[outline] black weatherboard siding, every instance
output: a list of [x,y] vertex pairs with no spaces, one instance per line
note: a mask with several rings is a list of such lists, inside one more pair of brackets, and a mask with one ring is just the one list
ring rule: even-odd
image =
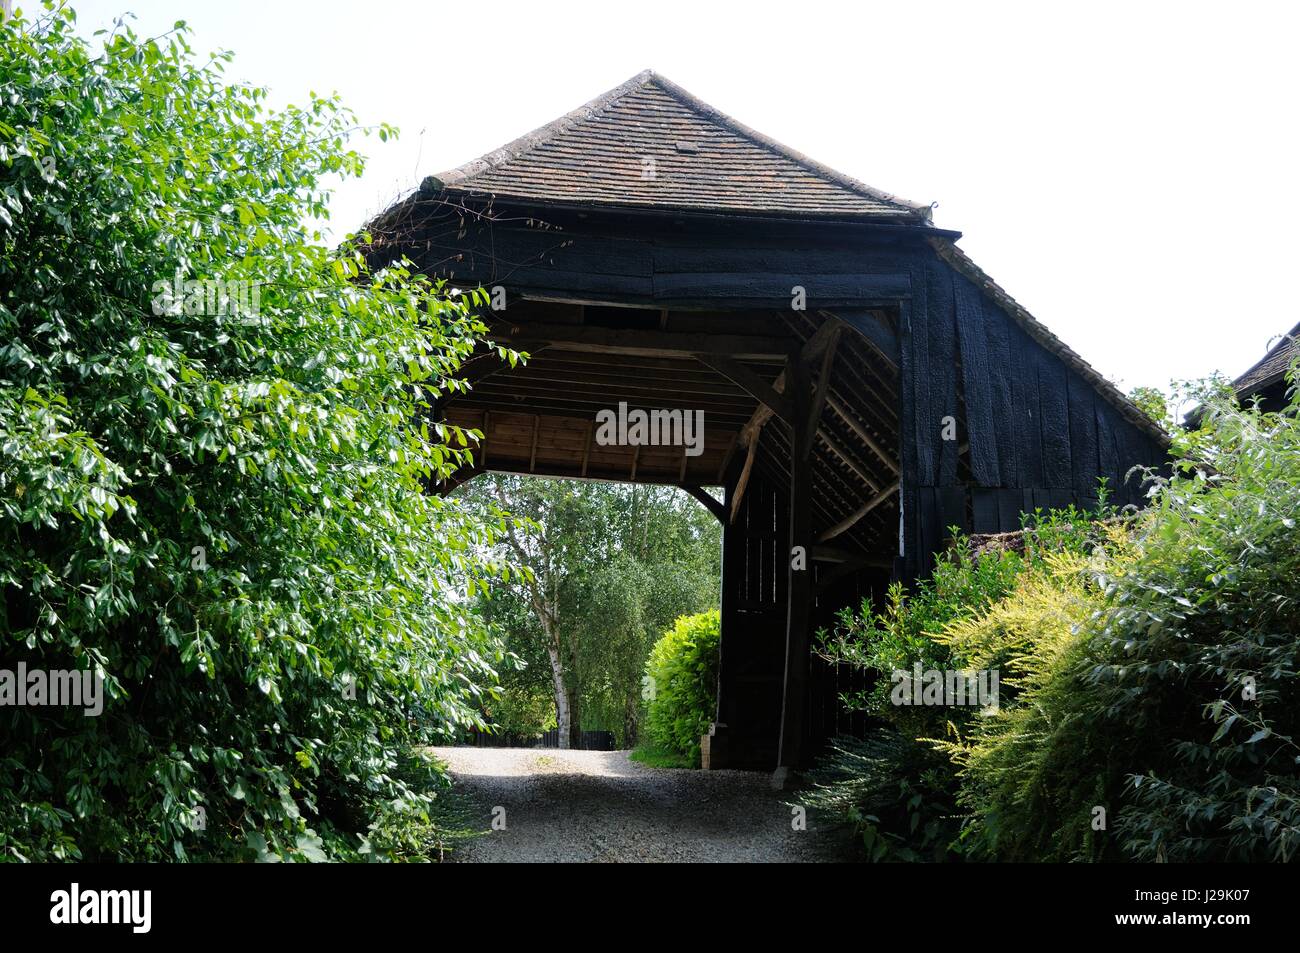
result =
[[[904,490],[905,534],[913,534],[908,565],[911,575],[924,571],[952,525],[977,534],[1020,529],[1022,513],[1071,505],[1086,509],[1096,507],[1099,479],[1104,477],[1112,504],[1142,504],[1141,475],[1128,473],[1135,466],[1158,466],[1164,455],[1165,438],[1124,403],[1084,378],[1077,362],[1030,336],[999,302],[938,256],[916,266],[926,275],[926,298],[915,302],[902,333],[904,376],[913,382],[903,395],[904,429],[914,436],[913,453],[904,452]],[[958,417],[957,440],[942,440],[944,416]],[[954,460],[960,445],[968,447],[969,471],[960,477]]]

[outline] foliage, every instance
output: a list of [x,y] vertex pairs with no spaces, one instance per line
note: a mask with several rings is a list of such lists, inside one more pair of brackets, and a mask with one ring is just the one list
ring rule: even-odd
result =
[[690,769],[698,765],[688,756],[649,742],[642,742],[633,750],[629,754],[629,759],[653,768],[678,769]]
[[1165,393],[1157,388],[1147,387],[1136,387],[1128,393],[1129,400],[1151,420],[1165,429],[1171,429],[1178,424],[1174,419]]
[[200,62],[186,43],[184,26],[149,41],[117,28],[96,52],[76,34],[73,12],[60,5],[36,23],[15,16],[0,31],[0,668],[84,669],[103,675],[107,699],[98,719],[68,709],[7,707],[0,711],[0,851],[7,859],[352,859],[410,855],[412,833],[436,814],[436,767],[410,771],[409,747],[432,736],[408,716],[421,711],[442,737],[473,722],[503,650],[471,616],[465,596],[500,568],[480,557],[498,528],[422,490],[466,459],[464,433],[418,423],[484,329],[466,307],[400,266],[374,275],[351,244],[331,252],[306,222],[327,215],[326,177],[359,174],[363,159],[346,145],[356,125],[335,99],[268,113],[263,90],[222,82],[226,53]]
[[[972,708],[892,705],[890,698],[894,671],[911,671],[918,662],[925,671],[997,669],[1019,661],[1008,644],[981,644],[973,634],[966,639],[946,638],[945,633],[962,632],[1015,593],[1025,579],[1063,556],[1083,557],[1107,534],[1103,520],[1114,519],[1103,484],[1097,513],[1085,514],[1073,508],[1045,513],[1036,511],[1012,546],[998,544],[978,553],[969,540],[958,535],[929,575],[908,594],[898,583],[890,586],[885,604],[877,609],[871,599],[839,613],[834,629],[817,633],[816,648],[826,660],[863,669],[875,675],[873,688],[840,699],[847,709],[868,712],[879,721],[865,740],[838,739],[811,775],[814,785],[802,802],[852,826],[863,839],[869,858],[880,860],[939,860],[955,858],[963,822],[956,810],[961,784],[951,744],[977,716]],[[1018,687],[1003,672],[999,695],[1013,698]]]
[[851,826],[861,839],[867,858],[874,862],[941,861],[955,859],[952,843],[956,837],[954,772],[947,759],[928,746],[886,726],[864,739],[840,738],[832,742],[830,751],[807,776],[812,785],[802,796],[801,803]]
[[541,688],[524,677],[526,670],[520,669],[502,673],[500,697],[485,701],[484,713],[488,722],[498,731],[526,738],[541,735],[557,727],[554,697],[546,687]]
[[426,751],[409,752],[399,763],[397,775],[411,790],[433,793],[423,811],[384,810],[371,825],[367,835],[368,843],[360,853],[365,858],[412,862],[441,861],[467,841],[485,834],[482,825],[483,807],[466,794],[452,787],[446,765],[437,761]]
[[[1300,510],[1300,428],[1294,414],[1261,414],[1212,397],[1205,407],[1202,431],[1176,438],[1180,457],[1172,478],[1159,481],[1152,505],[1125,538],[1115,538],[1087,565],[1036,580],[1039,593],[1054,588],[1072,623],[1023,651],[1032,664],[1020,703],[987,723],[963,744],[964,802],[974,809],[972,833],[988,856],[1001,858],[1249,861],[1294,859],[1300,840],[1300,786],[1296,676],[1300,667],[1300,613],[1293,587],[1300,568],[1300,539],[1294,529]],[[1016,641],[1036,636],[1033,613],[1001,628]],[[1033,609],[1034,599],[1018,595],[1005,611]],[[1100,807],[1112,821],[1103,833],[1093,828]]]
[[[968,813],[962,841],[972,859],[1058,860],[1102,860],[1110,843],[1093,828],[1093,806],[1106,803],[1105,792],[1121,779],[1119,752],[1134,743],[1125,731],[1103,731],[1095,721],[1070,716],[1076,700],[1086,691],[1080,668],[1085,645],[1078,633],[1098,604],[1098,573],[1114,559],[1100,552],[1093,557],[1059,553],[1020,576],[1012,592],[977,615],[948,626],[936,635],[967,668],[1000,670],[999,707],[969,720],[956,739],[936,742],[959,769],[960,792],[957,800]],[[1114,530],[1115,546],[1122,547],[1123,529]]]
[[[553,642],[574,711],[573,730],[611,731],[620,747],[637,740],[641,706],[641,676],[650,646],[676,616],[718,605],[721,538],[716,520],[694,500],[675,488],[580,482],[488,474],[460,491],[470,505],[508,507],[518,519],[513,537],[500,549],[531,570],[531,578],[511,577],[481,594],[482,611],[504,632],[507,644],[528,666],[503,677],[504,698],[518,693],[529,699],[555,695],[554,672],[547,645]],[[555,620],[549,637],[542,613]],[[499,703],[491,709],[503,728],[516,727],[498,719]]]
[[[1035,530],[1009,590],[937,625],[930,619],[920,626],[922,649],[961,668],[999,668],[1002,688],[997,711],[951,718],[942,733],[907,732],[903,720],[892,718],[900,737],[948,757],[951,771],[936,800],[952,796],[963,825],[957,845],[965,858],[998,860],[1285,861],[1296,859],[1300,839],[1300,609],[1294,587],[1300,571],[1300,406],[1276,415],[1238,407],[1214,380],[1196,388],[1198,429],[1174,434],[1172,472],[1149,476],[1151,506],[1132,518],[1078,526],[1072,518],[1053,520],[1059,532],[1034,555]],[[920,772],[875,737],[862,755],[841,747],[830,766],[840,771],[814,793],[814,803],[857,817],[875,857],[922,856],[933,840],[900,828],[899,801],[881,804],[893,781],[911,799]],[[893,657],[889,641],[908,611],[904,605],[885,624],[857,621],[873,643],[849,642],[856,657],[878,665]]]
[[678,618],[651,650],[645,669],[651,696],[647,699],[646,729],[653,743],[689,758],[692,764],[699,764],[700,740],[715,717],[720,627],[720,614],[717,609]]
[[872,690],[841,699],[849,710],[865,711],[892,720],[911,722],[907,729],[917,731],[941,727],[933,721],[933,708],[899,708],[890,704],[890,674],[896,670],[909,671],[918,661],[924,670],[949,668],[949,654],[945,646],[929,637],[950,622],[974,613],[1009,592],[1026,564],[1026,556],[1012,550],[1001,550],[979,558],[959,539],[947,559],[940,559],[931,573],[910,596],[898,582],[889,587],[885,604],[878,610],[868,595],[856,610],[847,607],[838,613],[836,627],[819,631],[816,636],[816,649],[827,661],[861,668],[881,676]]
[[1300,613],[1294,580],[1300,577],[1300,405],[1283,414],[1263,414],[1218,400],[1209,404],[1203,427],[1209,439],[1190,438],[1212,470],[1185,456],[1173,478],[1161,486],[1130,566],[1107,581],[1107,611],[1098,618],[1094,665],[1088,674],[1096,696],[1092,709],[1141,741],[1127,760],[1129,784],[1117,827],[1125,854],[1141,860],[1291,860],[1300,846]]

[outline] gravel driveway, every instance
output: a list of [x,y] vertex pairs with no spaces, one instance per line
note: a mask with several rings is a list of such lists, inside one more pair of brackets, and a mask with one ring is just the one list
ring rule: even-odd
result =
[[452,859],[464,862],[716,862],[819,861],[847,859],[844,832],[821,830],[810,816],[805,830],[794,830],[795,815],[783,799],[790,796],[770,789],[768,774],[736,771],[702,771],[650,768],[629,760],[627,751],[612,752],[465,747],[432,749],[436,757],[448,763],[459,788],[469,794],[481,809],[483,828],[490,828],[494,815],[504,819],[505,830],[493,830],[457,850]]

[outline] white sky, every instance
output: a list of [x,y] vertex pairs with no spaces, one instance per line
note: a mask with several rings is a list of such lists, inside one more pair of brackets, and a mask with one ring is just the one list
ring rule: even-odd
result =
[[81,0],[73,3],[87,33],[129,9],[138,33],[153,36],[185,18],[197,50],[228,48],[239,54],[228,76],[272,87],[273,103],[303,102],[309,90],[340,93],[365,124],[388,120],[404,133],[397,143],[363,142],[372,162],[363,180],[345,183],[335,201],[334,228],[349,231],[427,175],[454,167],[543,124],[651,67],[733,117],[842,172],[911,200],[936,201],[935,224],[965,232],[961,246],[1007,290],[1087,360],[1126,389],[1223,371],[1235,377],[1263,354],[1270,340],[1300,320],[1292,292],[1300,224],[1300,161],[1297,129],[1300,5],[1101,2],[1066,6],[1054,3],[801,2],[776,4],[662,0],[586,2],[349,2],[265,0]]

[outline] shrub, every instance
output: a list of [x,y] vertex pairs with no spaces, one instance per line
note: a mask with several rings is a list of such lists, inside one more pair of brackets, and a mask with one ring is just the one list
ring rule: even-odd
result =
[[652,688],[647,703],[646,728],[654,743],[686,756],[698,764],[701,740],[715,716],[719,648],[720,614],[717,609],[697,614],[679,617],[652,649],[646,665],[647,684]]
[[119,28],[97,54],[77,35],[71,10],[53,4],[38,25],[17,16],[0,25],[0,615],[0,668],[83,669],[103,675],[106,699],[101,718],[57,708],[0,708],[0,855],[8,859],[350,859],[408,853],[412,833],[437,811],[431,769],[406,772],[410,746],[429,738],[408,715],[423,710],[443,737],[477,718],[476,697],[491,681],[501,650],[449,592],[483,581],[494,570],[476,557],[493,533],[424,489],[466,459],[464,434],[418,423],[483,329],[466,308],[400,267],[372,275],[351,244],[331,252],[304,223],[326,214],[327,178],[361,171],[361,158],[344,147],[354,121],[333,99],[268,114],[262,90],[221,82],[226,56],[196,60],[179,25],[170,37],[144,41]]
[[1211,471],[1188,458],[1162,487],[1136,543],[1133,562],[1108,581],[1108,611],[1099,618],[1090,681],[1094,687],[1092,710],[1123,726],[1134,743],[1127,760],[1128,782],[1116,830],[1126,853],[1138,860],[1294,860],[1300,845],[1300,604],[1295,582],[1300,576],[1300,406],[1284,414],[1264,414],[1220,401],[1211,403],[1202,432],[1187,439],[1208,457]]
[[957,788],[955,765],[923,739],[945,736],[952,710],[925,706],[895,706],[889,702],[894,670],[910,671],[916,662],[925,670],[951,667],[949,648],[930,635],[952,621],[972,614],[1010,590],[1027,563],[1022,554],[1004,549],[978,559],[962,539],[956,539],[949,553],[910,596],[897,582],[889,588],[885,605],[878,609],[868,597],[857,609],[842,609],[832,630],[817,632],[815,649],[831,663],[852,665],[876,676],[872,688],[840,697],[846,709],[871,713],[878,720],[866,739],[837,738],[809,776],[812,785],[800,802],[850,827],[862,841],[867,857],[874,861],[949,860],[961,826],[954,813]]
[[[963,826],[956,847],[967,858],[1004,860],[1283,861],[1295,859],[1300,842],[1300,604],[1293,588],[1300,573],[1300,407],[1275,416],[1237,407],[1211,385],[1198,432],[1176,435],[1173,473],[1152,479],[1151,506],[1131,519],[1086,525],[1061,517],[1030,533],[1010,589],[993,600],[975,597],[956,613],[932,613],[948,569],[920,586],[911,606],[898,597],[883,616],[853,620],[866,641],[848,639],[851,653],[882,671],[905,647],[964,669],[998,668],[1002,676],[998,710],[977,714],[940,708],[900,714],[876,707],[893,725],[859,746],[839,745],[810,801],[857,822],[873,858],[912,859],[934,855],[934,837],[918,826],[951,796]],[[919,760],[910,745],[926,745],[949,759],[948,772]],[[908,632],[909,613],[927,618]],[[938,789],[920,785],[921,778],[939,779]]]
[[495,731],[505,734],[526,738],[541,735],[557,727],[554,698],[552,694],[536,688],[533,684],[522,681],[514,681],[503,684],[499,698],[489,702],[486,708],[486,714]]
[[943,720],[934,721],[935,709],[893,706],[889,701],[891,672],[911,669],[916,662],[924,669],[949,667],[949,650],[931,636],[951,621],[971,615],[1011,590],[1026,564],[1026,556],[1011,550],[1000,550],[978,558],[963,539],[957,538],[948,555],[938,561],[933,572],[909,595],[899,582],[889,587],[885,604],[878,609],[869,596],[857,607],[840,610],[835,627],[816,633],[815,650],[829,662],[854,666],[879,676],[873,688],[859,694],[842,696],[841,701],[849,710],[868,712],[896,724],[907,734],[941,729]]
[[[962,802],[975,813],[971,832],[989,856],[1001,859],[1110,859],[1189,861],[1293,860],[1300,845],[1300,750],[1295,741],[1300,728],[1300,611],[1294,585],[1300,574],[1300,426],[1294,414],[1263,414],[1214,399],[1204,417],[1204,430],[1178,439],[1183,455],[1171,479],[1158,481],[1152,505],[1133,525],[1129,538],[1115,538],[1086,570],[1041,575],[979,621],[986,635],[996,634],[1024,660],[1023,694],[1013,706],[977,726],[956,751],[963,766]],[[944,635],[950,646],[970,638],[977,626],[957,626]],[[1105,810],[1106,827],[1094,831],[1098,808]]]
[[837,739],[809,777],[815,785],[802,802],[852,827],[862,838],[870,858],[881,860],[938,860],[955,858],[963,821],[956,811],[960,782],[951,750],[940,750],[964,732],[974,710],[936,706],[898,706],[889,702],[894,670],[909,671],[919,662],[924,670],[993,668],[1008,655],[1004,652],[991,660],[973,651],[974,643],[954,644],[939,634],[973,620],[1015,592],[1026,574],[1062,555],[1087,553],[1105,533],[1096,520],[1114,518],[1101,486],[1099,511],[1088,515],[1075,509],[1035,514],[1013,547],[991,545],[978,552],[967,537],[956,536],[931,573],[908,594],[899,583],[890,587],[885,605],[879,608],[868,598],[857,608],[840,611],[835,628],[817,633],[817,651],[830,662],[855,666],[876,676],[872,688],[840,698],[847,709],[871,713],[878,721],[866,740]]
[[1024,571],[1011,592],[973,617],[954,622],[936,635],[963,668],[1000,671],[999,706],[969,719],[949,738],[931,742],[953,759],[960,789],[956,799],[967,814],[961,838],[964,852],[973,859],[1030,860],[1097,860],[1105,854],[1110,841],[1092,829],[1093,806],[1106,803],[1106,792],[1123,780],[1116,753],[1132,743],[1124,731],[1104,730],[1097,718],[1082,718],[1077,705],[1087,689],[1080,666],[1087,647],[1078,630],[1101,605],[1096,566],[1106,556],[1082,557],[1074,553],[1059,553]]
[[872,861],[941,861],[955,859],[954,845],[959,829],[955,800],[957,788],[953,766],[943,754],[890,726],[882,726],[865,739],[841,738],[833,740],[831,750],[807,776],[812,785],[801,797],[800,802],[850,826],[862,842],[867,858]]

